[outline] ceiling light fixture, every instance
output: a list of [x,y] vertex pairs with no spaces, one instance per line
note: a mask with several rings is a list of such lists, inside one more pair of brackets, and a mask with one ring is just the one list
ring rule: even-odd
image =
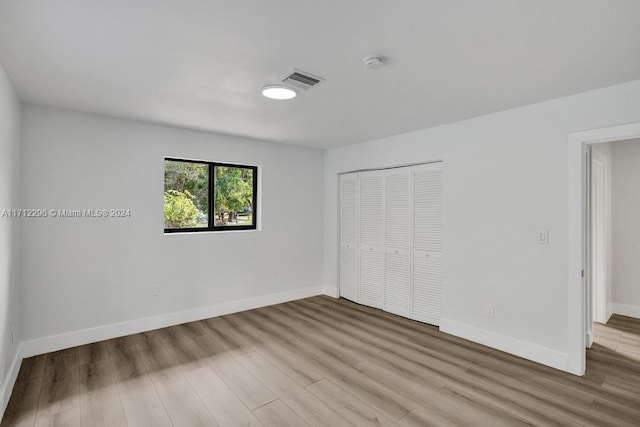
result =
[[262,93],[265,97],[276,100],[287,100],[296,97],[297,92],[291,88],[283,85],[268,85],[262,88]]

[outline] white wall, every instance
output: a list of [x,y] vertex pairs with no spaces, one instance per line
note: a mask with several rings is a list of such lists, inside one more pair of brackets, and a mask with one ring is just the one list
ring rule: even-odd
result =
[[[20,219],[0,217],[0,419],[10,395],[17,367],[13,363],[21,360],[16,358],[21,329],[20,314]],[[20,101],[8,76],[0,64],[0,210],[20,208]],[[16,335],[14,344],[11,341],[11,326],[15,326]]]
[[615,313],[640,318],[640,264],[639,260],[640,246],[640,139],[636,140],[613,143],[613,255],[613,301]]
[[614,167],[613,158],[613,143],[609,142],[595,144],[591,147],[604,155],[606,159],[605,182],[605,234],[604,238],[605,256],[605,304],[606,320],[608,320],[613,313],[613,207],[613,171]]
[[[337,293],[338,219],[337,173],[346,171],[444,159],[444,227],[443,316],[441,329],[562,369],[568,370],[568,200],[568,134],[575,131],[640,121],[640,81],[621,85],[420,131],[330,150],[325,153],[325,293]],[[538,230],[550,230],[550,243],[545,245],[537,243]],[[495,318],[485,316],[486,304],[495,305]]]
[[[31,105],[23,108],[23,174],[24,206],[49,209],[118,208],[131,209],[132,218],[114,219],[48,218],[25,221],[23,232],[23,270],[24,338],[30,340],[97,327],[96,331],[62,337],[26,346],[27,353],[49,350],[55,344],[61,346],[173,322],[219,313],[221,304],[228,309],[251,306],[231,303],[286,292],[285,297],[322,292],[323,155],[321,151],[255,141]],[[166,156],[258,165],[262,168],[262,231],[163,235],[163,160]],[[160,316],[158,322],[134,322],[149,316]],[[151,297],[152,285],[160,285],[160,297]],[[105,325],[130,321],[134,323],[104,329]],[[186,316],[161,316],[192,309]],[[284,275],[281,284],[275,279],[280,271]]]

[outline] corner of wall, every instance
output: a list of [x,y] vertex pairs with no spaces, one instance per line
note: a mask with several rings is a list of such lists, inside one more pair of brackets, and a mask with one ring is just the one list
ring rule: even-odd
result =
[[[3,296],[0,310],[2,314],[0,334],[0,420],[3,415],[10,398],[22,361],[21,338],[22,320],[21,273],[21,235],[20,218],[4,218],[0,241],[2,257],[1,263],[6,267],[0,285],[0,292]],[[18,209],[22,207],[21,175],[22,123],[21,117],[22,103],[14,85],[4,68],[0,63],[0,148],[3,154],[0,158],[0,181],[4,182],[0,196],[0,203],[3,209]]]
[[340,294],[339,295],[339,290],[337,287],[329,286],[325,285],[323,289],[323,294],[335,298],[339,298]]
[[1,386],[0,393],[0,420],[2,420],[5,411],[9,402],[22,362],[22,343],[20,343],[14,357],[9,369],[5,377],[5,380]]

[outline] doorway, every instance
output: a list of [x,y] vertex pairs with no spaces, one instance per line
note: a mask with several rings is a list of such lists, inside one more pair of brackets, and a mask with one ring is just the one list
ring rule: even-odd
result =
[[[640,122],[568,134],[568,167],[569,171],[568,200],[568,247],[569,251],[568,266],[568,350],[567,371],[576,375],[584,375],[586,368],[586,349],[592,341],[593,314],[597,314],[593,304],[598,304],[592,291],[591,271],[598,267],[592,263],[592,251],[603,250],[604,246],[594,248],[590,237],[592,233],[592,216],[597,213],[592,211],[591,199],[593,195],[591,189],[593,175],[590,170],[592,166],[592,146],[601,143],[634,139],[640,137]],[[600,216],[604,217],[601,210]]]
[[607,322],[608,290],[612,285],[611,264],[612,239],[611,234],[611,184],[612,144],[608,142],[588,144],[584,154],[585,175],[584,179],[585,191],[584,251],[585,257],[584,268],[586,293],[585,344],[587,348],[591,348],[594,338],[593,332],[594,322],[603,324]]

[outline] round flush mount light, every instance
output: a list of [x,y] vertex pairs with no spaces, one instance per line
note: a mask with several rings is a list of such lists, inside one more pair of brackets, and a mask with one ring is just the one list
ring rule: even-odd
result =
[[294,98],[297,94],[295,90],[286,86],[280,85],[268,85],[262,88],[262,93],[265,97],[276,100],[286,100]]

